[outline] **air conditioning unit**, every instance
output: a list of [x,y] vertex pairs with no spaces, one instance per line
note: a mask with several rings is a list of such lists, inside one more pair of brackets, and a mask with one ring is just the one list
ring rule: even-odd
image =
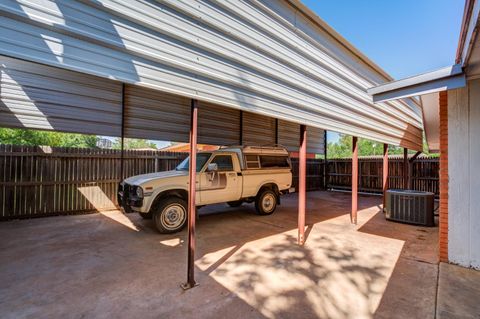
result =
[[386,194],[385,209],[386,219],[394,221],[426,226],[435,226],[434,217],[434,194],[430,192],[426,192],[410,190],[393,189],[391,190],[387,190]]

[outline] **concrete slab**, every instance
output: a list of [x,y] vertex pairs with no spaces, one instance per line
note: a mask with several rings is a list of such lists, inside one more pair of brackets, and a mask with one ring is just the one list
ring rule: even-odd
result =
[[152,222],[133,214],[126,215],[116,212],[6,222],[0,224],[0,310],[3,318],[113,317],[122,318],[140,317],[145,318],[393,318],[432,318],[435,310],[436,260],[437,228],[426,228],[387,222],[379,210],[381,198],[362,196],[360,200],[359,225],[349,223],[350,194],[311,191],[307,196],[307,241],[304,247],[296,245],[297,198],[295,194],[286,196],[277,212],[270,216],[256,216],[252,204],[233,209],[219,204],[201,209],[197,232],[196,275],[200,286],[185,292],[179,287],[186,277],[186,231],[173,235],[160,235],[154,230]]
[[480,271],[466,268],[450,264],[440,263],[438,290],[437,315],[437,319],[476,319],[480,318]]

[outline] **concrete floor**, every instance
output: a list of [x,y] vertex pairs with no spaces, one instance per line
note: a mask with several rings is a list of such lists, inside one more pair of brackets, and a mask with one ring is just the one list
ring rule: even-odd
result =
[[180,287],[186,276],[186,231],[173,235],[159,235],[153,228],[152,222],[143,220],[135,214],[124,215],[116,211],[89,215],[56,217],[0,223],[0,317],[6,318],[218,318],[434,318],[438,269],[437,258],[437,229],[387,222],[379,210],[381,198],[361,196],[358,226],[349,223],[350,195],[345,193],[309,192],[307,196],[307,241],[304,247],[296,246],[296,195],[287,195],[274,215],[263,217],[255,215],[253,205],[231,208],[221,205],[202,208],[197,230],[196,276],[199,286],[185,292]]
[[450,319],[454,318],[465,319],[480,319],[480,271],[449,264],[440,263],[437,308],[437,319]]

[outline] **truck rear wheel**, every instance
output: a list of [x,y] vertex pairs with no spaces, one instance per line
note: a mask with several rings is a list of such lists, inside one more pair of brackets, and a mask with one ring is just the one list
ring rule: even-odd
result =
[[169,197],[159,202],[154,209],[153,214],[153,219],[155,223],[156,227],[159,232],[164,234],[173,233],[177,232],[181,230],[185,227],[187,220],[187,205],[186,201],[180,198],[176,197]]
[[277,196],[275,192],[273,190],[269,189],[264,189],[264,190],[260,192],[257,196],[255,200],[255,206],[256,210],[259,215],[268,215],[272,214],[275,210],[277,205]]

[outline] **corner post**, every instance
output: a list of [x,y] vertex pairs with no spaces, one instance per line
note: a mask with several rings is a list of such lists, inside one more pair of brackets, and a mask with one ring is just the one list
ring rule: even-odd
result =
[[354,136],[352,138],[352,205],[350,218],[352,224],[357,224],[358,199],[358,138]]
[[383,147],[383,184],[382,182],[383,188],[382,186],[383,194],[383,210],[385,210],[386,200],[386,192],[388,188],[388,181],[389,169],[388,164],[389,166],[388,153],[388,144],[384,144]]
[[300,138],[299,161],[299,175],[298,186],[299,190],[298,199],[298,244],[302,246],[305,242],[305,218],[306,196],[306,152],[307,134],[307,130],[305,125],[300,125]]
[[196,187],[196,164],[197,142],[197,128],[198,106],[198,100],[193,99],[191,100],[190,145],[189,178],[188,207],[188,255],[187,278],[187,282],[181,286],[184,289],[189,289],[195,287],[197,284],[194,278],[195,243],[196,209],[195,203]]

